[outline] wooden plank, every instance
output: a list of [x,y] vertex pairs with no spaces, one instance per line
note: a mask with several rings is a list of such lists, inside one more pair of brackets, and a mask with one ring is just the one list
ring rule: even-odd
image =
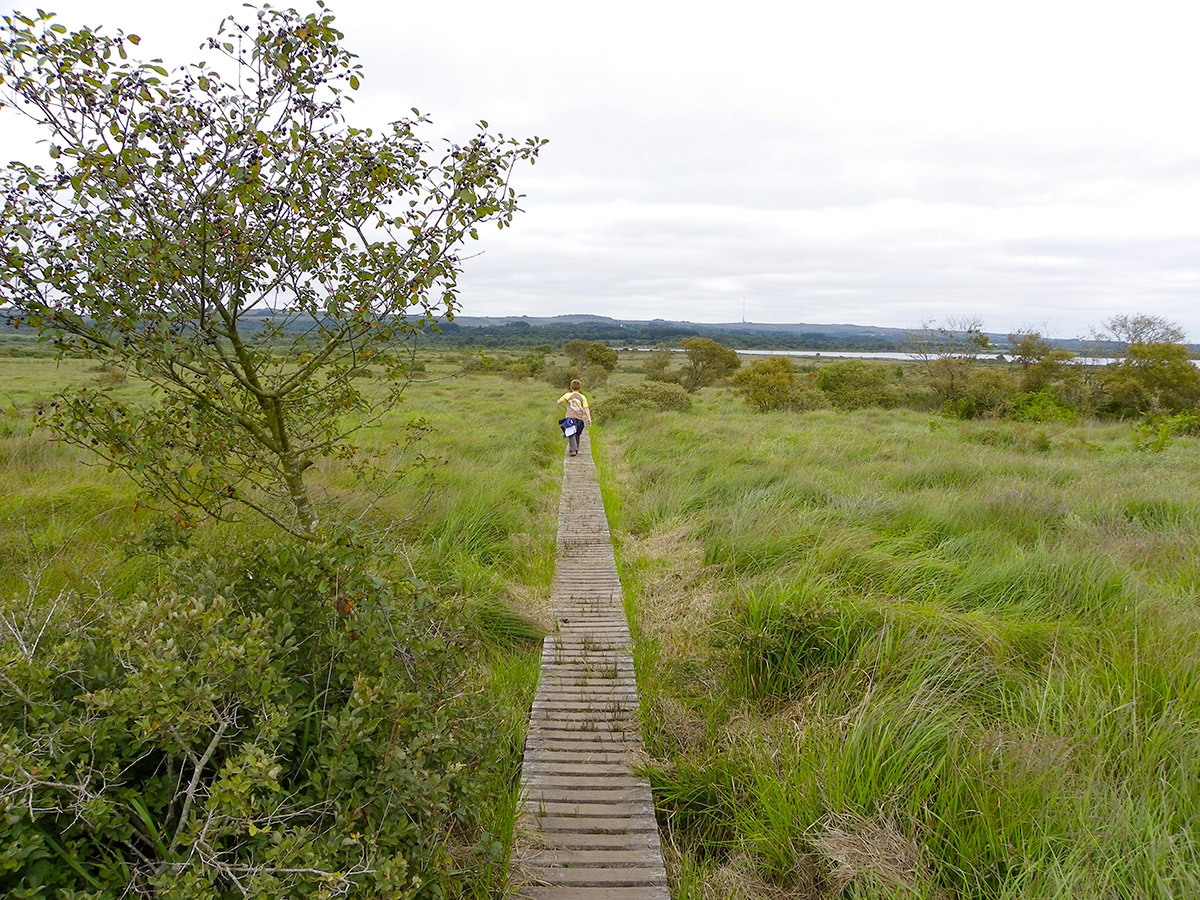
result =
[[578,803],[621,803],[650,802],[650,793],[642,786],[620,786],[613,788],[599,788],[592,786],[569,785],[571,786],[532,786],[525,796],[525,804],[573,802]]
[[579,851],[586,850],[609,850],[622,849],[631,851],[645,849],[661,854],[656,834],[632,832],[619,834],[541,833],[526,828],[524,820],[520,820],[519,825],[523,830],[517,834],[519,839],[513,850],[513,860],[520,860],[524,854],[545,850]]
[[533,852],[514,861],[523,866],[534,866],[550,868],[561,867],[584,868],[607,866],[634,868],[655,867],[661,865],[661,856],[657,848],[645,847],[621,847],[590,849],[553,848]]
[[645,810],[640,808],[630,810],[630,815],[602,815],[580,816],[547,815],[534,817],[530,820],[535,827],[535,831],[548,834],[559,832],[568,832],[578,834],[621,834],[657,832],[657,824],[653,817],[644,815]]
[[636,683],[622,593],[586,430],[580,457],[564,461],[564,479],[559,511],[558,555],[550,605],[558,628],[542,642],[542,672],[531,714],[522,773],[521,808],[515,833],[510,877],[521,898],[539,900],[669,900],[653,804],[647,780],[632,771],[642,752]]
[[619,866],[609,867],[540,867],[536,877],[543,884],[562,885],[576,887],[633,887],[666,886],[666,874],[658,867]]
[[519,896],[531,900],[671,900],[666,885],[627,887],[604,886],[600,887],[582,886],[566,886],[531,885],[520,888]]
[[[585,801],[570,799],[554,802],[530,797],[521,807],[520,814],[533,831],[576,830],[582,831],[599,829],[607,833],[620,833],[611,820],[639,820],[639,827],[633,830],[644,832],[650,830],[640,826],[640,820],[654,822],[654,808],[649,796],[604,801]],[[564,820],[549,822],[554,827],[542,827],[551,820]],[[598,827],[588,824],[604,820]]]
[[563,790],[568,789],[606,791],[641,790],[649,791],[649,785],[646,780],[627,771],[619,771],[607,774],[598,774],[585,771],[559,772],[540,771],[523,773],[522,790],[526,792]]

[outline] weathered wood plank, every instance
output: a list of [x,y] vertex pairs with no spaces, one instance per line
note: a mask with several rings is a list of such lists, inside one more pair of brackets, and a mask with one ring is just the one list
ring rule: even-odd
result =
[[578,834],[623,834],[652,832],[657,833],[657,825],[654,818],[631,814],[627,816],[621,815],[602,816],[604,815],[580,816],[549,815],[530,817],[529,821],[536,832],[550,835],[563,832]]
[[604,867],[540,867],[538,874],[539,881],[555,885],[563,885],[583,887],[625,887],[662,886],[666,884],[665,874],[661,869],[651,866],[640,867],[634,866],[606,866]]
[[559,511],[558,555],[550,605],[557,630],[543,641],[541,678],[531,712],[522,773],[522,797],[510,867],[510,879],[524,900],[669,900],[652,798],[647,781],[632,769],[643,752],[638,725],[638,700],[630,637],[609,532],[585,430],[580,457],[564,460],[564,479]]
[[653,886],[623,887],[604,886],[596,887],[574,886],[532,885],[522,888],[519,895],[528,900],[671,900],[666,884]]

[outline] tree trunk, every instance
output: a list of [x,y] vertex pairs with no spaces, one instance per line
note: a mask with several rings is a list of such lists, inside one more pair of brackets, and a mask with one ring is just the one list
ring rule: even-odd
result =
[[319,521],[317,517],[304,481],[304,472],[312,463],[302,460],[295,453],[289,453],[282,460],[284,467],[284,477],[288,492],[295,511],[300,536],[307,540],[315,540],[318,536]]

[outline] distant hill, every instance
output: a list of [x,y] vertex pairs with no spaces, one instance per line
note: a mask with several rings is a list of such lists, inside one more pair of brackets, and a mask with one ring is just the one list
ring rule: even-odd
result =
[[[459,316],[421,334],[421,342],[437,346],[520,349],[548,345],[556,350],[572,339],[599,341],[616,348],[648,348],[660,343],[675,344],[688,336],[703,336],[738,350],[789,350],[873,352],[907,352],[910,348],[907,329],[839,323],[695,323],[662,319],[628,320],[596,315],[580,314],[543,317],[521,316]],[[38,343],[32,330],[25,326],[0,331],[0,356],[43,355],[52,351],[45,343]],[[1092,344],[1085,346],[1081,340],[1046,338],[1050,345],[1086,355],[1110,355],[1121,352],[1122,344]],[[997,354],[1006,351],[1008,334],[988,333]],[[271,310],[262,310],[251,317],[270,318]],[[1194,355],[1200,355],[1200,345],[1187,345]],[[4,308],[0,306],[0,321],[4,321]]]
[[456,316],[453,322],[444,324],[434,340],[482,347],[531,346],[545,343],[556,347],[572,339],[600,341],[619,347],[651,346],[660,342],[675,342],[687,336],[705,336],[736,349],[831,349],[871,351],[902,350],[908,339],[905,329],[840,324],[694,323],[661,319],[643,320],[625,320],[602,316],[581,314],[548,317],[508,316],[486,317]]
[[602,316],[581,314],[546,317],[515,316],[499,317],[482,317],[456,316],[454,322],[463,327],[498,327],[516,323],[525,323],[534,328],[551,328],[565,326],[575,326],[629,329],[667,328],[697,332],[715,331],[731,333],[777,334],[820,334],[888,340],[905,339],[907,329],[847,324],[769,324],[745,322],[733,323],[695,323],[662,319],[642,320],[625,320]]

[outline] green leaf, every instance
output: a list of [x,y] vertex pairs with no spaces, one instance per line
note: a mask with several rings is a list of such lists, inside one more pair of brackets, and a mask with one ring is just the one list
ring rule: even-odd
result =
[[167,856],[167,848],[164,843],[162,836],[145,804],[137,797],[130,797],[128,801],[129,805],[135,812],[145,828],[148,836],[154,845],[161,858],[165,860]]
[[97,890],[103,889],[104,885],[81,865],[78,859],[48,833],[41,831],[41,837],[67,865]]

